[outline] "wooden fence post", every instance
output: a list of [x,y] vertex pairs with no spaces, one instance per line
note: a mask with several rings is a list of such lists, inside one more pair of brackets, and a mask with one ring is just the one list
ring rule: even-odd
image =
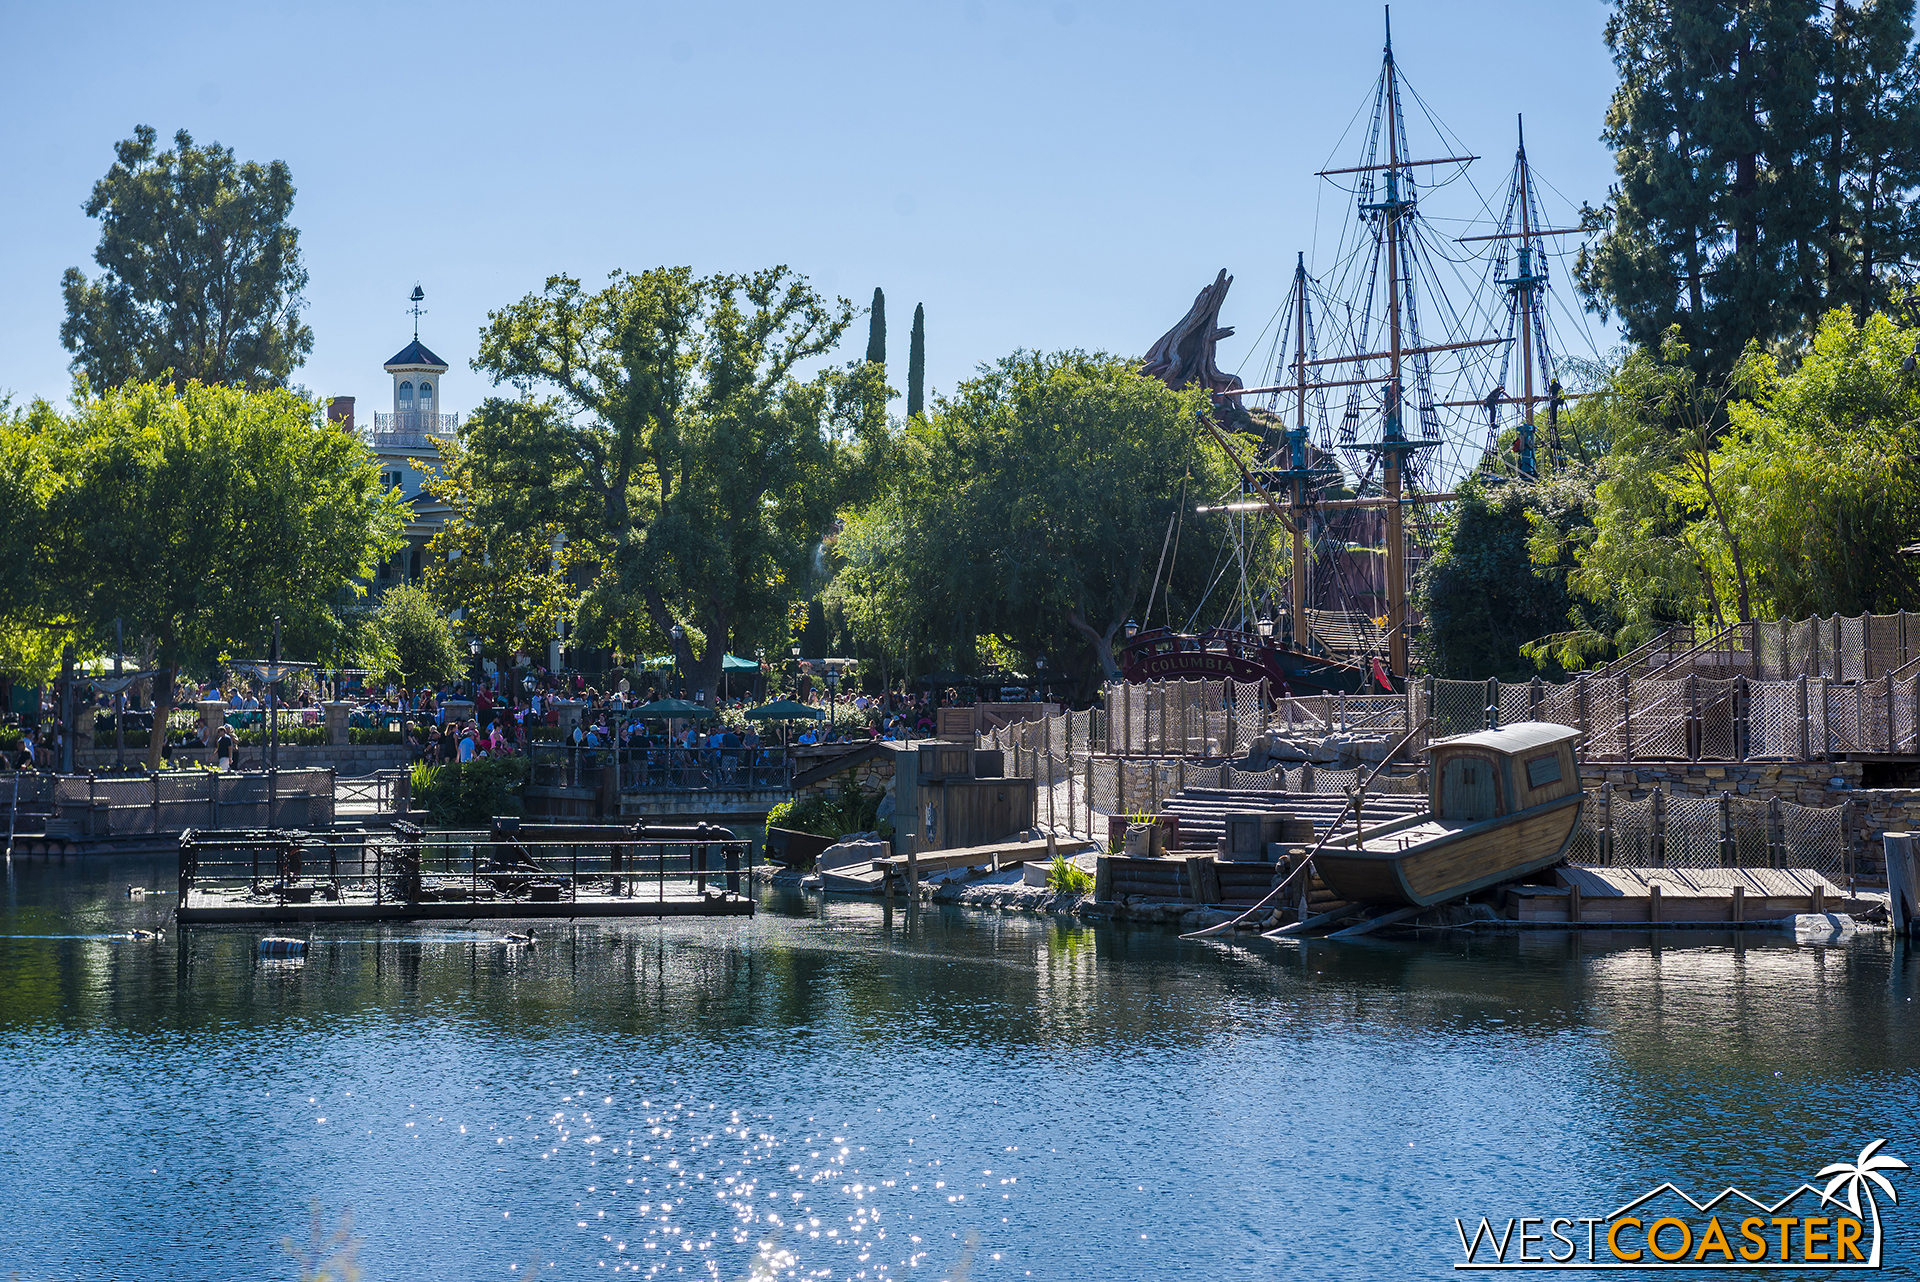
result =
[[1588,678],[1583,674],[1576,678],[1576,700],[1579,731],[1583,744],[1590,735],[1588,689]]
[[1766,843],[1767,851],[1767,867],[1774,868],[1784,866],[1784,817],[1779,796],[1775,795],[1768,798]]
[[1634,754],[1631,724],[1631,699],[1632,691],[1631,678],[1623,673],[1618,679],[1620,684],[1622,719],[1621,727],[1622,759],[1626,761],[1634,760]]
[[1731,820],[1731,794],[1723,789],[1719,799],[1720,841],[1720,866],[1731,867],[1736,865],[1737,859],[1735,841]]
[[1804,762],[1811,759],[1810,754],[1811,749],[1808,692],[1808,676],[1803,672],[1796,677],[1796,694],[1798,718],[1798,760]]
[[1685,737],[1689,760],[1696,761],[1700,760],[1702,731],[1700,720],[1698,685],[1698,675],[1696,671],[1689,673],[1687,678],[1689,703],[1688,722],[1688,729]]
[[1856,864],[1855,853],[1855,841],[1853,821],[1853,803],[1851,798],[1845,798],[1841,804],[1840,824],[1841,828],[1843,871],[1847,881],[1849,897],[1853,894]]
[[1489,677],[1485,694],[1486,702],[1483,719],[1485,729],[1499,729],[1500,706],[1499,701],[1499,685],[1497,678]]
[[1650,847],[1650,856],[1655,867],[1666,867],[1665,835],[1666,805],[1666,793],[1657,787],[1651,794]]
[[1916,867],[1914,855],[1915,838],[1913,834],[1902,832],[1887,832],[1883,837],[1886,876],[1889,892],[1892,923],[1896,936],[1910,936],[1920,915],[1920,869]]
[[1734,754],[1736,759],[1743,762],[1749,759],[1751,752],[1751,695],[1749,678],[1742,673],[1736,677],[1733,707]]
[[1536,674],[1530,681],[1529,708],[1530,719],[1539,720],[1539,711],[1543,701],[1543,685],[1540,677]]

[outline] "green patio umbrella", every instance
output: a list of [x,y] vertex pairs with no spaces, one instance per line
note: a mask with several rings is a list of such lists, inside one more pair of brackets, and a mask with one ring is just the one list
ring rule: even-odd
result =
[[819,710],[791,700],[781,699],[749,710],[744,714],[748,719],[789,721],[803,719],[823,720],[825,714]]
[[667,698],[653,701],[627,710],[627,715],[631,717],[681,719],[714,717],[715,713],[709,706],[675,698]]

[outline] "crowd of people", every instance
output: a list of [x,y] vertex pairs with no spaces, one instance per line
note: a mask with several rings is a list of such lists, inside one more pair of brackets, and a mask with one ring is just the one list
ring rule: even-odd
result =
[[[933,734],[935,707],[958,698],[955,693],[853,692],[849,699],[830,700],[817,681],[796,696],[816,717],[797,716],[783,724],[746,719],[752,700],[731,695],[715,702],[704,716],[666,720],[632,717],[632,710],[659,696],[657,687],[636,690],[622,674],[610,674],[604,692],[581,674],[558,674],[538,669],[497,682],[453,683],[415,690],[395,685],[306,683],[277,706],[307,725],[321,724],[329,696],[351,703],[350,723],[356,728],[394,732],[414,763],[455,764],[525,753],[542,743],[569,750],[576,766],[585,754],[597,763],[607,752],[635,765],[633,778],[661,781],[734,780],[777,767],[791,748],[855,740],[904,740]],[[207,749],[222,768],[239,768],[244,753],[235,730],[261,727],[269,701],[260,684],[232,679],[178,687],[174,706],[185,709],[218,701],[227,709],[216,726],[203,713],[190,728],[174,727],[165,749]],[[4,765],[22,769],[58,769],[65,743],[56,708],[49,706],[18,747],[4,754]],[[105,695],[81,712],[84,717],[111,710]],[[572,729],[562,734],[562,705],[577,706],[580,715],[563,719]],[[151,718],[135,714],[131,721],[151,725]]]

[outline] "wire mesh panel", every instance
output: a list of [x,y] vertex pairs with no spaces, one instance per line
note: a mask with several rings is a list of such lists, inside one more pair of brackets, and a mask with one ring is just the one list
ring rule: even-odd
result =
[[1857,685],[1858,733],[1865,746],[1860,751],[1883,753],[1892,751],[1891,703],[1892,683],[1890,678],[1883,676]]
[[1119,793],[1120,787],[1118,759],[1108,757],[1093,759],[1089,761],[1088,804],[1092,810],[1105,814],[1121,813]]
[[1689,755],[1686,728],[1690,710],[1689,682],[1682,680],[1665,680],[1642,678],[1631,681],[1632,719],[1630,728],[1632,759],[1684,759]]
[[1698,756],[1705,760],[1736,760],[1739,756],[1737,736],[1738,720],[1739,678],[1723,679],[1698,679],[1694,696],[1698,711]]
[[1424,778],[1418,774],[1410,775],[1381,775],[1376,777],[1372,786],[1372,791],[1396,795],[1427,795],[1430,789]]
[[1654,837],[1653,797],[1633,800],[1620,791],[1614,791],[1609,800],[1612,834],[1611,861],[1616,867],[1657,867]]
[[1303,766],[1277,771],[1285,780],[1285,790],[1291,792],[1311,791],[1308,787],[1308,768]]
[[1787,626],[1786,653],[1786,664],[1781,676],[1783,680],[1803,676],[1819,676],[1818,660],[1819,650],[1818,619],[1797,620]]
[[1837,671],[1831,675],[1845,681],[1863,680],[1868,676],[1866,648],[1867,616],[1848,618],[1836,616],[1838,636],[1837,653]]
[[1346,720],[1348,729],[1371,730],[1385,732],[1403,731],[1406,727],[1407,695],[1381,695],[1347,696],[1344,702]]
[[1920,677],[1893,681],[1890,695],[1889,721],[1893,752],[1910,753],[1920,750]]
[[1847,843],[1843,822],[1844,806],[1816,808],[1781,802],[1783,864],[1787,867],[1812,869],[1834,880],[1844,880],[1848,874]]
[[1663,866],[1682,868],[1716,868],[1722,865],[1721,835],[1722,831],[1720,805],[1718,799],[1675,795],[1669,795],[1664,800]]
[[1533,688],[1530,682],[1497,684],[1496,689],[1499,710],[1500,724],[1505,725],[1533,719]]
[[1758,621],[1753,624],[1754,667],[1752,675],[1757,680],[1776,681],[1787,677],[1786,626],[1777,621]]
[[1429,733],[1433,738],[1477,732],[1486,728],[1486,707],[1487,687],[1484,682],[1472,681],[1434,680],[1433,684],[1433,707],[1430,714]]
[[1868,678],[1877,678],[1891,671],[1903,662],[1902,647],[1902,617],[1897,614],[1863,616],[1863,645],[1865,656],[1863,675]]
[[1313,791],[1319,793],[1345,794],[1358,784],[1361,777],[1361,771],[1357,769],[1324,769],[1316,767],[1313,773]]
[[1825,722],[1824,727],[1824,740],[1828,754],[1871,751],[1862,724],[1861,709],[1863,686],[1827,686],[1824,691]]
[[1535,720],[1576,728],[1580,726],[1580,688],[1578,682],[1544,683],[1541,689],[1541,699],[1534,713]]
[[1727,799],[1727,820],[1734,866],[1742,867],[1766,867],[1772,864],[1772,851],[1767,802],[1737,797]]
[[1573,865],[1602,866],[1608,861],[1605,843],[1605,790],[1595,790],[1588,793],[1582,806],[1579,822],[1569,847],[1567,861]]
[[1622,760],[1627,758],[1627,699],[1631,688],[1627,678],[1600,678],[1587,681],[1587,690],[1589,732],[1586,751],[1590,757],[1602,760]]
[[1783,760],[1798,760],[1801,753],[1798,681],[1768,681],[1748,683],[1748,754],[1750,758],[1769,758]]
[[[1222,765],[1221,770],[1222,779],[1219,786],[1226,789],[1280,791],[1285,791],[1285,770],[1279,767],[1274,767],[1264,772],[1250,772],[1237,769],[1230,765]],[[1191,775],[1187,786],[1194,786]]]

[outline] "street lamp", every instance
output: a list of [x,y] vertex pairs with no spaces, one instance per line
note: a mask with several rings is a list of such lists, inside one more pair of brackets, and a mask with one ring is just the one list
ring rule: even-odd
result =
[[479,681],[479,668],[481,649],[481,643],[478,638],[471,638],[469,644],[469,651],[472,658],[473,668],[473,675],[470,681],[470,695],[477,693],[477,688]]
[[1139,624],[1134,620],[1130,618],[1124,626],[1125,635],[1128,640],[1132,640],[1137,634],[1139,630]]
[[1035,662],[1036,678],[1040,700],[1045,700],[1047,658],[1043,652],[1036,655]]
[[830,705],[828,723],[828,732],[831,736],[834,732],[835,696],[837,692],[837,686],[840,674],[837,669],[829,665],[826,675],[826,680],[829,687],[829,693]]
[[680,648],[685,636],[685,632],[681,625],[676,622],[670,627],[670,636],[672,644],[673,673],[676,697],[682,693],[678,663]]
[[793,694],[797,700],[799,692],[798,687],[799,664],[802,648],[799,644],[795,644],[790,647],[794,666],[793,677]]
[[1275,622],[1273,618],[1263,612],[1256,622],[1256,628],[1263,641],[1271,641],[1274,632]]

